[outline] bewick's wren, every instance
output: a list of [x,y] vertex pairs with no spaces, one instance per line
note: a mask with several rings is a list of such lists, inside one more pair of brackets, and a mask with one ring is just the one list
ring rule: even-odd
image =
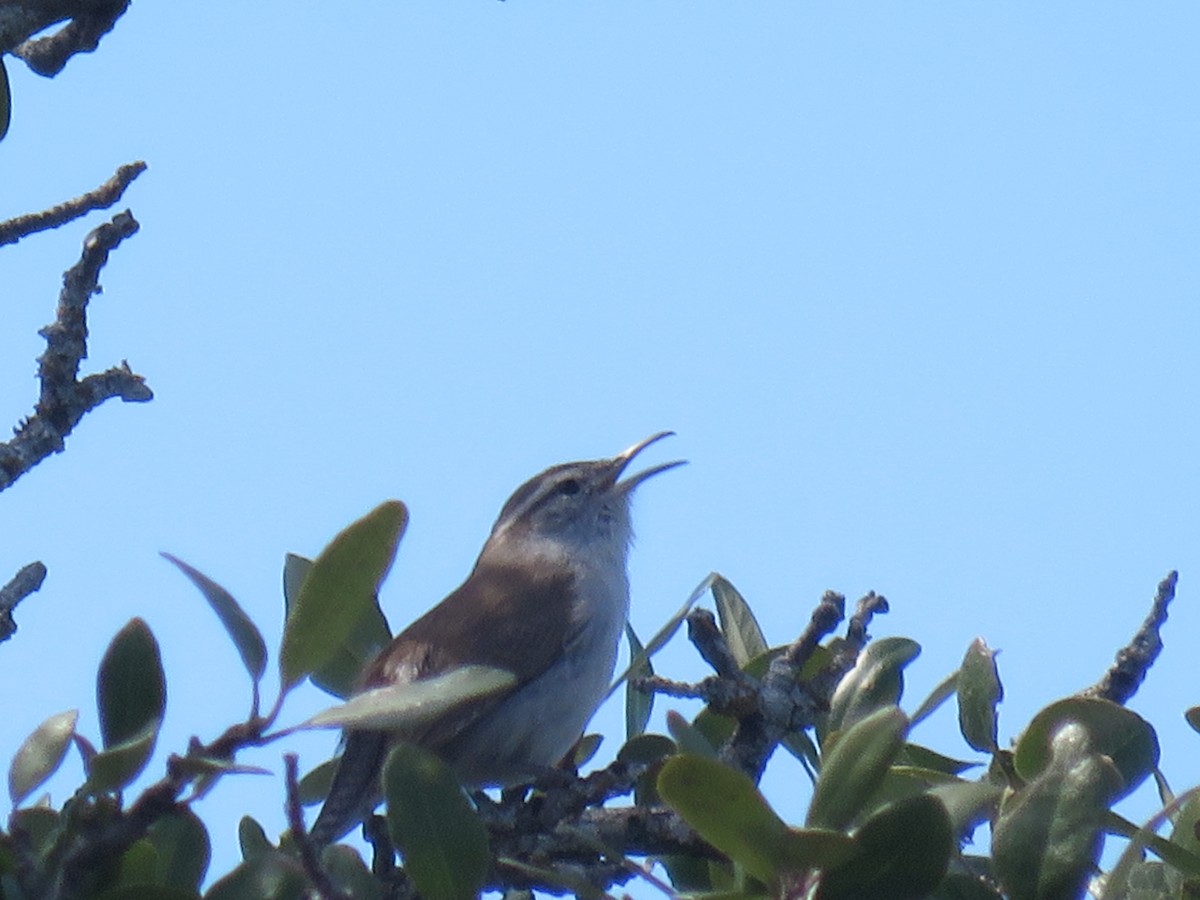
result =
[[402,632],[367,666],[361,683],[364,689],[416,681],[474,664],[513,672],[517,680],[508,690],[474,700],[414,733],[396,736],[376,730],[348,730],[346,745],[328,797],[311,831],[318,846],[339,838],[370,812],[379,799],[378,775],[392,739],[408,740],[440,755],[470,787],[520,784],[553,766],[569,751],[606,694],[630,604],[626,564],[631,535],[629,499],[637,484],[682,462],[663,463],[618,482],[631,460],[646,447],[672,433],[662,431],[610,459],[554,465],[521,486],[505,504],[466,582]]

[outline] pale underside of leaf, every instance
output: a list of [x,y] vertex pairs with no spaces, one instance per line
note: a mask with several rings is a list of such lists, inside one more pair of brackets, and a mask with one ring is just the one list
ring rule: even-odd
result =
[[432,678],[372,689],[357,695],[347,702],[320,712],[306,723],[307,727],[332,727],[403,732],[419,728],[468,702],[509,690],[517,684],[517,677],[507,670],[481,666],[466,666]]

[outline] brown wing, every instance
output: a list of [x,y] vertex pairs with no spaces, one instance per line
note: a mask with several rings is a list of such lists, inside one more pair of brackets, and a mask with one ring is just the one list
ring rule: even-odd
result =
[[339,839],[369,814],[379,799],[379,777],[387,749],[387,734],[375,731],[356,731],[347,733],[346,744],[327,797],[310,832],[310,838],[317,847],[322,847]]
[[460,713],[435,723],[421,733],[405,737],[435,752],[508,695],[546,671],[562,653],[565,636],[571,633],[571,604],[566,601],[572,587],[571,573],[556,568],[555,574],[532,574],[528,568],[480,563],[466,582],[401,633],[366,667],[362,686],[369,688],[432,677],[469,664],[489,666],[512,672],[518,681],[509,691],[466,703]]
[[[479,564],[466,583],[402,632],[368,665],[362,680],[364,689],[428,678],[468,664],[492,666],[515,673],[518,682],[509,691],[464,704],[462,710],[404,738],[435,752],[511,693],[544,672],[562,653],[565,636],[571,634],[571,605],[565,601],[572,584],[570,574],[531,577],[525,569]],[[378,802],[378,775],[387,750],[389,736],[382,731],[351,731],[328,798],[313,827],[312,838],[320,846],[340,838]]]

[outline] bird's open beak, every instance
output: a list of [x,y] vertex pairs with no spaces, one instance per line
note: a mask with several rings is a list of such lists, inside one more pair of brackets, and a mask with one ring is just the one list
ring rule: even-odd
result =
[[[631,461],[644,449],[662,439],[675,434],[671,431],[664,431],[655,434],[639,442],[625,450],[612,459],[613,467],[612,479],[614,484]],[[642,482],[653,476],[686,463],[686,460],[676,460],[655,466],[632,475],[620,482],[619,487],[624,494],[628,494]]]

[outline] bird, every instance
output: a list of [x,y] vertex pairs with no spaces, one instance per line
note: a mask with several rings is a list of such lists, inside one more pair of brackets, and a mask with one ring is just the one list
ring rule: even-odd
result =
[[683,459],[660,464],[620,479],[632,460],[649,446],[674,433],[666,431],[653,434],[611,458],[554,465],[524,482],[504,504],[470,573],[461,585],[395,637],[365,668],[360,680],[361,691],[415,683],[470,666],[488,666],[514,675],[507,689],[470,700],[401,735],[370,728],[346,729],[344,748],[326,800],[308,836],[317,848],[338,840],[369,815],[380,800],[379,774],[391,746],[403,739],[432,752],[449,765],[465,788],[504,787],[529,783],[558,763],[574,745],[608,691],[629,609],[628,553],[632,538],[630,499],[636,487],[651,477],[684,464]]

